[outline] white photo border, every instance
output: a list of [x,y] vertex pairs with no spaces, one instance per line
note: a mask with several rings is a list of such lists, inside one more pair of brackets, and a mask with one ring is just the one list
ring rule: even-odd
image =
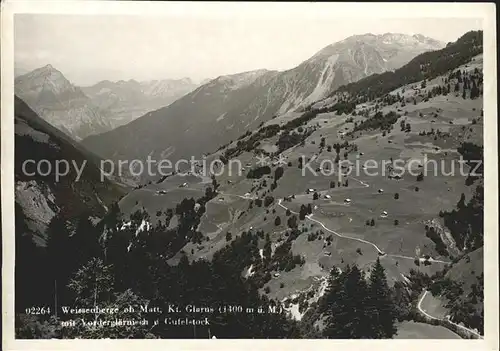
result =
[[[6,0],[1,3],[1,159],[2,251],[2,302],[3,350],[99,350],[152,349],[187,350],[231,350],[244,348],[274,351],[278,349],[303,350],[311,347],[317,350],[325,349],[414,350],[436,349],[445,350],[498,350],[498,196],[497,112],[496,51],[496,3],[308,3],[254,2],[164,2],[120,1],[45,1],[41,0],[23,1]],[[484,175],[485,205],[484,270],[485,336],[483,340],[334,340],[330,339],[308,340],[293,339],[283,340],[189,340],[185,339],[123,340],[16,340],[14,336],[14,259],[14,127],[13,120],[14,97],[13,26],[15,13],[95,15],[102,14],[154,16],[168,15],[181,17],[185,15],[215,18],[232,18],[256,16],[260,18],[296,16],[318,18],[340,17],[395,18],[475,18],[483,19],[484,44],[484,161],[488,170]]]

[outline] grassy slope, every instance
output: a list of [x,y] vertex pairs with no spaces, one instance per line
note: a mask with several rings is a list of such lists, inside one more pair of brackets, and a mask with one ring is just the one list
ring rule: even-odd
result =
[[394,339],[461,339],[459,336],[448,329],[441,326],[437,326],[421,323],[410,321],[406,321],[398,324],[398,332]]

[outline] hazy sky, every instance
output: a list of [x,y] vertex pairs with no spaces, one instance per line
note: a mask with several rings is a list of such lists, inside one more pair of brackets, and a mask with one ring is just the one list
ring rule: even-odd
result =
[[481,20],[469,18],[420,18],[390,19],[306,17],[274,18],[267,16],[260,18],[209,18],[154,16],[108,15],[82,15],[16,14],[14,22],[15,35],[14,39],[16,68],[30,70],[50,63],[76,85],[89,85],[105,79],[111,80],[128,79],[144,80],[189,77],[197,81],[222,75],[263,68],[281,70],[292,68],[307,59],[326,46],[355,34],[396,32],[410,34],[421,34],[446,42],[453,41],[469,30],[481,29]]

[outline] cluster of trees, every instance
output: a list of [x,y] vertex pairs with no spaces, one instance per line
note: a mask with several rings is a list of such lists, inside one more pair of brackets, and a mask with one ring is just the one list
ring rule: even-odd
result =
[[[456,149],[462,156],[467,163],[470,169],[469,170],[470,173],[466,179],[465,183],[468,187],[473,184],[475,180],[482,176],[484,172],[483,159],[484,161],[483,150],[483,146],[479,146],[475,144],[468,142],[464,142]],[[471,172],[474,171],[474,174]]]
[[[368,277],[356,266],[346,266],[342,271],[335,267],[331,270],[328,287],[324,296],[304,315],[304,333],[310,337],[317,337],[350,339],[381,338],[392,338],[396,333],[395,323],[398,317],[398,305],[395,298],[396,292],[388,287],[385,271],[379,260],[377,260]],[[314,321],[324,317],[324,328],[320,330],[313,326]],[[406,299],[401,305],[406,305],[409,303]],[[406,294],[406,286],[402,292]]]
[[441,255],[444,256],[448,256],[449,254],[446,246],[442,240],[441,237],[434,227],[427,225],[425,226],[426,236],[434,242],[436,251]]
[[298,220],[296,215],[292,215],[288,217],[287,224],[290,229],[296,229],[298,226]]
[[367,219],[365,224],[368,226],[375,226],[375,221],[373,218],[370,220]]
[[465,197],[462,193],[461,199],[457,202],[456,209],[449,211],[440,211],[440,216],[443,217],[444,223],[449,230],[458,247],[466,251],[471,251],[483,246],[484,230],[484,189],[481,185],[477,186],[473,195],[469,202],[465,204]]
[[245,151],[249,152],[255,149],[259,145],[261,140],[274,136],[280,131],[280,126],[276,124],[272,124],[270,125],[264,126],[259,129],[254,133],[237,141],[237,145],[231,148],[226,149],[223,156],[225,160],[228,160],[239,155],[240,154]]
[[407,123],[405,119],[402,119],[400,122],[400,129],[401,131],[410,132],[411,130],[411,125],[408,123]]
[[456,150],[461,154],[463,158],[468,164],[472,171],[475,167],[477,161],[481,161],[480,165],[475,171],[475,173],[482,174],[484,170],[483,165],[484,156],[483,155],[483,146],[480,146],[473,143],[467,142],[463,142]]
[[304,220],[306,216],[312,214],[312,205],[310,204],[306,205],[302,204],[299,211],[299,218],[300,220]]
[[440,296],[446,299],[445,307],[450,311],[451,320],[463,322],[470,328],[476,328],[481,334],[484,333],[484,274],[482,273],[473,277],[474,280],[468,288],[464,286],[464,282],[459,282],[452,280],[445,275],[437,275],[429,286],[429,291],[435,296]]
[[[308,241],[322,240],[323,238],[324,232],[321,230],[317,230],[317,231],[309,233],[308,236]],[[332,237],[330,236],[325,240],[329,241],[327,240],[331,241],[332,239]],[[303,231],[308,230],[306,229],[308,228],[304,227]],[[329,238],[331,239],[328,239]]]
[[255,149],[259,145],[261,140],[275,136],[281,131],[283,131],[282,138],[277,144],[280,149],[285,150],[285,149],[303,141],[309,135],[314,131],[312,130],[307,130],[303,135],[302,132],[289,134],[291,131],[305,124],[312,119],[316,117],[318,113],[321,113],[322,109],[312,109],[310,108],[300,116],[282,125],[274,124],[261,127],[258,131],[250,135],[244,134],[234,147],[225,150],[224,157],[227,160],[240,154],[245,151],[249,152]]
[[[431,88],[427,88],[427,81],[423,80],[419,89],[414,84],[413,88],[415,89],[414,96],[405,98],[398,93],[396,95],[388,94],[376,100],[386,105],[391,105],[398,102],[404,107],[407,103],[417,104],[417,99],[425,102],[436,96],[442,95],[446,96],[453,91],[456,95],[461,92],[463,100],[468,97],[471,99],[475,99],[482,95],[482,91],[483,77],[481,72],[477,68],[472,72],[462,71],[458,70],[452,73],[446,78],[442,78],[442,85],[440,84],[435,85]],[[422,90],[426,89],[426,95]]]
[[343,183],[339,181],[335,182],[336,181],[330,181],[329,187],[333,189],[334,188],[337,186],[338,187],[345,186],[343,187],[348,187],[348,179],[346,179]]
[[307,137],[312,134],[313,130],[308,128],[305,132],[296,132],[292,131],[291,133],[288,131],[284,131],[280,136],[276,144],[278,148],[278,154],[296,145],[304,144]]
[[310,109],[304,112],[301,116],[289,121],[282,126],[282,129],[286,131],[288,130],[289,131],[299,127],[305,124],[314,118],[320,113],[327,112],[320,109],[314,109],[310,108]]
[[334,105],[334,111],[335,109],[337,115],[348,114],[355,112],[356,104],[355,102],[344,99]]
[[476,68],[471,72],[457,70],[457,71],[451,73],[448,78],[449,81],[454,80],[455,84],[454,91],[459,93],[460,89],[460,85],[462,88],[462,96],[465,100],[467,97],[467,90],[470,99],[476,99],[483,93],[481,88],[483,83],[483,76],[481,72]]
[[439,129],[430,128],[432,129],[429,131],[423,131],[419,132],[419,136],[435,136],[434,140],[437,140],[437,138],[446,138],[451,136],[451,133],[447,132],[443,132]]
[[270,167],[266,165],[267,166],[263,166],[250,169],[247,174],[247,178],[252,179],[258,179],[265,175],[271,174],[271,169]]
[[292,242],[295,239],[289,239],[294,237],[293,235],[289,235],[287,241],[277,247],[274,253],[273,258],[273,263],[270,268],[273,269],[283,271],[290,271],[298,265],[301,266],[305,263],[305,259],[300,255],[294,255],[291,250]]
[[395,122],[396,123],[400,116],[395,112],[391,111],[384,115],[382,112],[378,111],[374,116],[363,121],[354,128],[353,131],[370,130],[375,130],[390,131]]
[[301,234],[297,229],[293,229],[285,233],[286,241],[280,240],[281,244],[277,245],[273,253],[272,244],[269,234],[265,235],[264,245],[262,252],[262,259],[255,257],[249,264],[253,264],[254,270],[253,268],[254,274],[249,278],[253,284],[259,288],[263,287],[271,278],[270,271],[289,271],[293,269],[297,266],[301,266],[305,263],[305,259],[299,255],[294,255],[291,250],[293,241]]
[[275,169],[274,177],[274,181],[276,182],[282,177],[284,173],[284,168],[280,166]]
[[[211,262],[203,261],[190,262],[184,254],[177,266],[171,266],[165,261],[187,243],[187,237],[183,239],[181,247],[168,251],[174,244],[158,249],[154,227],[128,237],[126,230],[119,226],[112,227],[113,220],[119,223],[115,207],[101,226],[95,226],[89,221],[82,219],[73,235],[69,235],[69,223],[57,216],[51,223],[47,248],[35,248],[41,253],[35,267],[45,268],[36,271],[28,265],[27,259],[32,260],[36,256],[26,256],[27,249],[33,245],[31,238],[22,235],[18,249],[22,252],[15,272],[20,279],[16,281],[17,313],[22,314],[28,305],[50,306],[53,312],[62,305],[89,307],[97,305],[115,307],[142,306],[148,304],[167,310],[167,304],[177,304],[181,306],[194,303],[208,306],[231,305],[250,307],[275,305],[275,302],[259,295],[257,284],[240,276],[244,267],[260,260],[258,249],[259,236],[251,233],[245,233],[230,242],[228,246],[215,254]],[[18,316],[16,334],[23,338],[40,337],[127,338],[142,338],[146,337],[177,338],[208,337],[207,327],[197,326],[195,337],[191,326],[182,327],[165,325],[106,328],[60,328],[59,319],[52,318],[40,321],[28,316]],[[211,323],[210,332],[220,337],[233,338],[298,337],[296,324],[283,315],[270,313],[260,314],[256,313],[230,314],[211,313],[207,315]],[[176,231],[192,230],[195,222],[190,199],[185,199],[175,210],[181,220]],[[303,262],[302,258],[291,255],[282,248],[278,253],[283,257],[277,261],[279,268],[290,269],[291,265]],[[137,307],[135,312],[121,313],[118,317],[140,319],[153,317],[143,315]],[[24,296],[24,288],[38,293]],[[190,317],[184,311],[173,317]],[[57,292],[57,307],[54,297]],[[169,237],[164,231],[162,237]],[[40,281],[40,286],[32,286]],[[240,328],[242,322],[246,328]]]
[[264,198],[264,202],[263,202],[265,207],[267,207],[271,205],[274,201],[274,197],[269,195]]

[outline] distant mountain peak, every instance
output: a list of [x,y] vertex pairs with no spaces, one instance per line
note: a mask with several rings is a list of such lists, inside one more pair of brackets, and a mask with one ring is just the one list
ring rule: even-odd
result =
[[375,35],[377,34],[369,33],[355,35],[348,37],[341,41],[337,43],[331,44],[334,45],[341,43],[354,42],[352,41],[362,42],[368,40],[379,40],[388,43],[410,44],[418,42],[423,43],[432,43],[436,45],[436,48],[444,47],[444,44],[437,40],[420,34],[408,34],[402,33],[386,32],[386,33]]
[[45,77],[50,76],[66,79],[62,73],[51,65],[52,64],[48,64],[44,66],[33,70],[33,71],[29,72],[22,76],[36,77],[43,76]]
[[44,119],[57,128],[61,129],[76,140],[78,140],[90,134],[105,131],[110,129],[109,123],[102,117],[90,100],[79,87],[74,86],[62,73],[50,64],[49,64],[22,75],[15,78],[15,94],[25,101],[28,105]]
[[36,69],[23,75],[19,76],[15,79],[16,93],[22,97],[25,94],[21,93],[30,91],[34,92],[47,91],[52,91],[56,96],[67,91],[80,95],[82,93],[73,86],[69,80],[58,70],[50,64]]
[[[413,56],[425,51],[439,50],[445,47],[445,43],[439,41],[419,34],[390,33],[386,33],[377,35],[370,33],[355,35],[348,37],[341,41],[328,45],[313,56],[309,61],[323,60],[336,55],[344,56],[346,52],[354,52],[358,51],[360,56],[365,57],[367,53],[366,49],[368,48],[373,52],[374,50],[382,54],[384,60],[390,60],[394,51],[406,51],[414,53]],[[396,66],[401,66],[404,62],[397,62]],[[392,69],[396,67],[386,67],[386,69]]]

